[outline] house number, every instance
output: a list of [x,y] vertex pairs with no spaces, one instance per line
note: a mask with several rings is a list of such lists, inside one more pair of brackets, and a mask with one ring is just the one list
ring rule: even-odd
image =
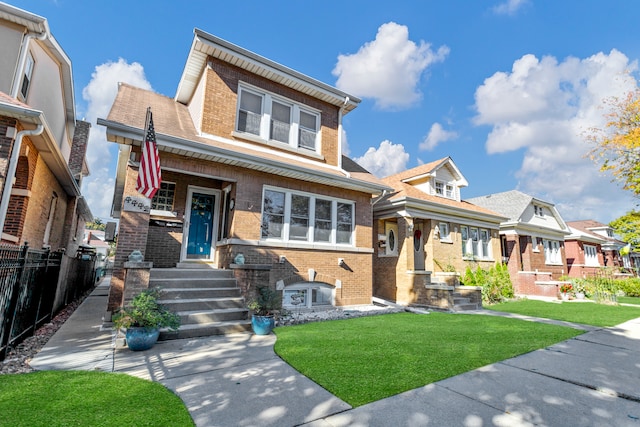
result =
[[137,212],[141,212],[150,213],[150,199],[143,197],[137,197],[129,196],[124,199],[124,203],[123,210],[126,211]]

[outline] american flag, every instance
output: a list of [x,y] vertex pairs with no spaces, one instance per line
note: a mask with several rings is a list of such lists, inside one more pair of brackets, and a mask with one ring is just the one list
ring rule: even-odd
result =
[[151,108],[149,107],[147,111],[147,125],[145,131],[145,139],[142,145],[142,155],[139,167],[137,185],[136,190],[148,198],[152,198],[160,187],[161,179],[161,172],[158,152],[152,116]]

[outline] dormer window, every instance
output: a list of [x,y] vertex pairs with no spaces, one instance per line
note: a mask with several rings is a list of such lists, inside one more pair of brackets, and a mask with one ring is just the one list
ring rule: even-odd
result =
[[294,149],[308,150],[316,152],[319,147],[320,114],[307,107],[273,94],[256,89],[240,86],[239,94],[236,131],[240,133],[255,135],[265,142],[273,142],[285,144]]
[[453,184],[442,182],[444,181],[435,181],[434,186],[435,195],[451,199],[455,199],[455,188]]
[[544,215],[544,209],[543,207],[538,205],[534,205],[534,211],[535,215],[539,217],[543,217]]
[[444,184],[445,183],[436,181],[435,186],[435,191],[436,195],[440,196],[444,196]]

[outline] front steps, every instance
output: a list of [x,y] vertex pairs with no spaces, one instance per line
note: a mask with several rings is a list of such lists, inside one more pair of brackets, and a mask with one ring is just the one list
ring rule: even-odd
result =
[[178,339],[251,331],[249,311],[245,306],[245,302],[231,270],[219,270],[203,265],[198,268],[155,268],[150,271],[149,288],[160,288],[163,292],[160,303],[179,315],[181,319],[181,326],[177,332],[161,331],[159,340]]
[[470,298],[462,296],[459,292],[453,292],[453,307],[451,307],[451,311],[456,312],[476,310],[482,309],[482,306],[475,303],[472,303]]

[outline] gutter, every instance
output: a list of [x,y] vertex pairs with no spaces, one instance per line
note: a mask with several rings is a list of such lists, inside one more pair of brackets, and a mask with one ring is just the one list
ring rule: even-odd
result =
[[18,62],[18,66],[12,84],[11,90],[10,97],[17,99],[21,81],[24,71],[26,60],[27,55],[29,51],[29,46],[31,39],[35,38],[38,40],[44,40],[50,35],[48,29],[40,33],[28,32],[25,36],[22,44],[19,58]]
[[4,186],[0,203],[0,237],[3,231],[10,198],[14,182],[14,178],[17,166],[22,140],[24,136],[32,136],[39,135],[44,131],[44,126],[41,122],[35,129],[19,131],[16,135],[8,167]]

